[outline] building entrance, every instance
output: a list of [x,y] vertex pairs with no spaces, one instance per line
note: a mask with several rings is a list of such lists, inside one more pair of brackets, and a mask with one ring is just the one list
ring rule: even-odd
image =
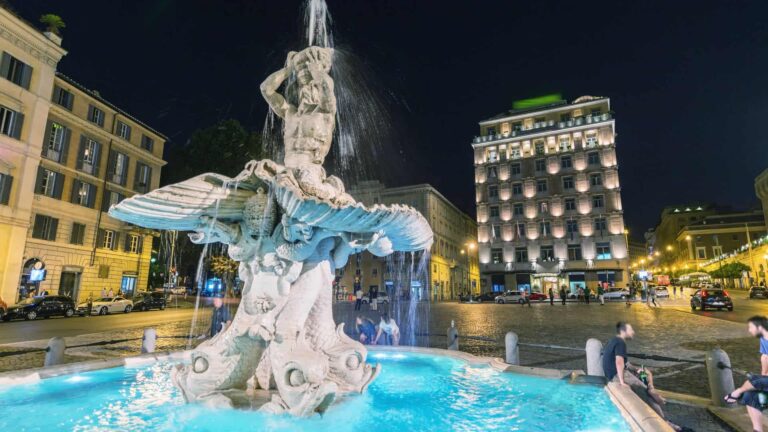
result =
[[72,272],[68,272],[66,271],[61,273],[61,275],[58,293],[60,295],[67,296],[73,299],[77,304],[80,285],[80,273]]

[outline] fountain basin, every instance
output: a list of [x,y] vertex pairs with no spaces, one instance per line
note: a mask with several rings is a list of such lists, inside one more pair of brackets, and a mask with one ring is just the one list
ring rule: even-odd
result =
[[156,355],[72,365],[0,375],[0,429],[21,428],[27,430],[161,430],[165,431],[186,430],[352,431],[429,430],[616,431],[640,429],[632,420],[633,413],[628,413],[609,390],[594,386],[568,384],[559,371],[519,368],[530,373],[510,373],[501,361],[450,351],[407,347],[398,349],[371,349],[370,361],[382,363],[383,371],[366,393],[346,398],[335,405],[322,417],[301,418],[230,409],[212,409],[185,402],[170,380],[170,371],[174,363],[184,359],[189,354]]

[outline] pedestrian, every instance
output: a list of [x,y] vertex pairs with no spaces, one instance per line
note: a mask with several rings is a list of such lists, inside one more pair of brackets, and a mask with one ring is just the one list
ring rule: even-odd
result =
[[673,298],[676,298],[677,296],[677,287],[673,285],[672,287],[673,289]]
[[369,289],[369,305],[371,310],[376,311],[377,311],[378,302],[377,299],[377,286],[372,285]]
[[527,303],[528,306],[531,307],[530,296],[529,298],[528,291],[526,290],[521,290],[522,298],[521,306],[523,306]]
[[655,307],[659,307],[659,306],[656,302],[656,289],[655,285],[651,285],[649,288],[650,303],[651,301]]
[[92,312],[93,304],[93,293],[89,294],[87,301],[87,306],[86,317],[90,317]]
[[605,304],[604,298],[604,294],[605,290],[602,285],[598,285],[597,292],[598,298],[600,302],[601,306]]
[[394,319],[390,318],[388,314],[384,313],[381,317],[381,319],[377,333],[373,343],[374,345],[378,344],[379,339],[383,333],[386,339],[386,343],[390,345],[399,346],[400,335],[399,328]]
[[550,303],[550,305],[553,306],[554,304],[554,291],[552,287],[550,286],[549,290],[548,288],[548,292]]
[[577,294],[578,302],[578,303],[582,303],[584,299],[584,289],[580,286],[578,286]]
[[373,343],[375,336],[376,330],[375,323],[371,320],[359,314],[356,318],[356,323],[355,327],[359,335],[358,340],[359,338],[360,343],[367,344]]
[[224,306],[222,298],[217,295],[217,296],[213,298],[213,304],[214,308],[212,312],[210,334],[211,338],[228,328],[232,321],[228,307]]
[[584,291],[584,295],[585,301],[587,305],[590,303],[590,290],[588,286],[585,286]]
[[108,293],[108,297],[110,298],[114,297],[114,293],[112,288],[110,288]]
[[566,304],[567,295],[566,292],[566,287],[565,285],[561,285],[559,295],[563,306],[564,305]]
[[101,298],[106,298],[108,293],[107,289],[105,286],[101,291]]
[[355,306],[354,310],[357,311],[361,310],[361,307],[363,296],[362,288],[356,287],[355,295],[356,297]]
[[748,374],[748,379],[738,388],[724,397],[725,403],[737,403],[746,406],[747,412],[751,421],[753,430],[762,432],[762,412],[767,406],[759,400],[761,393],[768,392],[768,318],[761,316],[753,316],[748,321],[748,332],[754,337],[759,338],[760,342],[761,366],[761,375]]

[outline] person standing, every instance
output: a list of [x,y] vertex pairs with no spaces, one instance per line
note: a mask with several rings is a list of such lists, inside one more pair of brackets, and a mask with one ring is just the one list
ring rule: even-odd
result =
[[677,296],[677,287],[673,285],[672,287],[673,289],[673,298],[676,298]]
[[584,290],[579,284],[577,291],[577,293],[578,303],[582,303],[584,299]]
[[585,301],[587,305],[590,303],[590,297],[591,293],[589,288],[586,284],[584,290],[584,295]]
[[522,301],[521,306],[523,306],[527,303],[528,306],[531,307],[530,296],[529,298],[528,292],[527,290],[523,290],[521,291],[522,297]]
[[212,314],[210,333],[211,338],[212,337],[224,330],[226,330],[232,321],[228,307],[224,307],[223,301],[221,297],[217,296],[213,298],[213,304],[214,308]]
[[357,311],[361,310],[362,299],[363,297],[363,293],[362,288],[361,290],[359,286],[356,286],[355,296],[356,296],[355,306],[354,310]]
[[114,297],[114,292],[112,288],[110,288],[108,293],[108,297],[110,298]]
[[566,287],[565,285],[561,285],[559,293],[561,299],[562,305],[565,305],[566,303],[567,296],[566,291]]
[[649,287],[649,291],[650,301],[653,303],[654,307],[658,307],[659,306],[656,302],[656,287],[652,285],[652,286]]
[[87,310],[86,317],[90,317],[90,316],[92,312],[93,304],[93,294],[91,293],[88,298],[87,301]]
[[554,305],[554,291],[551,285],[548,291],[548,293],[551,307],[552,306]]
[[378,304],[377,297],[377,293],[378,287],[374,285],[372,285],[369,289],[369,301],[370,309],[374,311],[377,311]]
[[605,290],[602,285],[598,285],[597,292],[598,298],[600,302],[601,306],[605,304],[604,297]]

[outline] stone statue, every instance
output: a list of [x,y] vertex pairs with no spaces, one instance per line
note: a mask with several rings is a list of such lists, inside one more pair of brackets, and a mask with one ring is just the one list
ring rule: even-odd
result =
[[[365,250],[382,257],[397,251],[418,251],[430,248],[434,236],[425,218],[412,207],[398,205],[365,207],[346,193],[340,179],[325,174],[322,164],[330,148],[335,125],[336,103],[330,71],[333,52],[328,49],[312,47],[289,55],[284,68],[270,75],[260,88],[271,108],[284,120],[285,164],[270,160],[250,161],[235,179],[209,173],[141,195],[134,196],[109,209],[111,216],[143,227],[192,231],[190,238],[194,243],[227,243],[230,257],[239,262],[239,277],[244,283],[241,302],[230,326],[194,349],[190,365],[177,365],[172,379],[187,401],[216,406],[243,406],[270,412],[305,416],[325,411],[339,395],[363,392],[381,370],[368,364],[366,347],[346,335],[333,321],[331,288],[336,269],[346,265],[349,255]],[[298,88],[298,106],[291,106],[277,90],[293,74]]]

